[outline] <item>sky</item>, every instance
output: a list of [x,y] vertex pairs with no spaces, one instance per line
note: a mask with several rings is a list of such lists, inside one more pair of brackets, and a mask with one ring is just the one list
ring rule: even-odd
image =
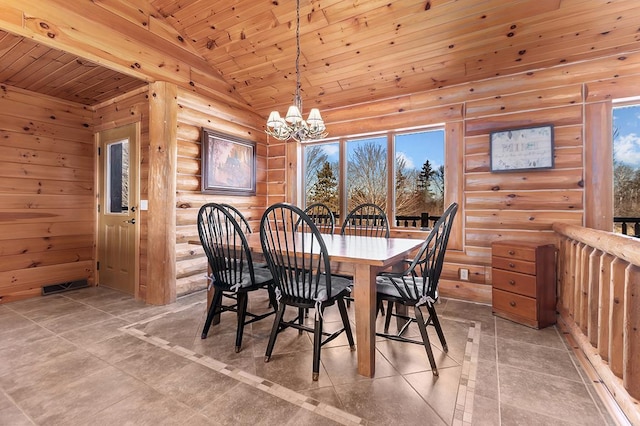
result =
[[614,159],[635,168],[640,168],[640,105],[628,107],[618,107],[614,108],[613,117],[613,127],[618,130],[618,134],[614,141]]
[[[420,170],[426,159],[430,160],[433,170],[444,164],[444,130],[438,130],[436,131],[422,131],[415,133],[401,134],[396,137],[396,157],[400,157],[404,158],[408,169],[413,169]],[[337,162],[339,154],[338,149],[338,143],[323,145],[324,152],[327,154],[330,162]],[[379,138],[372,137],[358,140],[380,140],[386,144],[386,135]],[[347,144],[348,153],[352,151],[354,144]]]

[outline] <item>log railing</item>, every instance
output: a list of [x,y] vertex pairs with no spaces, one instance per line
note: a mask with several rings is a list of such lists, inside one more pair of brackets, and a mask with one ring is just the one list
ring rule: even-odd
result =
[[619,405],[633,424],[640,424],[640,411],[638,403],[640,396],[640,241],[635,238],[573,225],[556,223],[552,227],[560,237],[558,261],[558,308],[562,318]]

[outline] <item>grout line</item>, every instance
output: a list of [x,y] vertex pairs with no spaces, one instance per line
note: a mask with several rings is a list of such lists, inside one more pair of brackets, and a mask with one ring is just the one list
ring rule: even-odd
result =
[[197,302],[130,324],[122,327],[118,330],[165,350],[169,351],[177,355],[241,382],[319,415],[333,420],[344,425],[362,425],[366,423],[364,419],[334,407],[318,401],[270,381],[248,373],[210,357],[196,353],[186,348],[177,345],[134,328],[134,326],[144,324],[171,314],[183,311],[203,302]]

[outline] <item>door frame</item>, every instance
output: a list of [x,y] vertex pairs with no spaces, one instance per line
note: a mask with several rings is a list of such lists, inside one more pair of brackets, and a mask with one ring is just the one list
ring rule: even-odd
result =
[[94,133],[96,159],[95,166],[95,207],[94,211],[96,216],[95,237],[96,244],[94,254],[96,261],[94,265],[95,270],[94,275],[96,278],[95,285],[100,286],[100,271],[98,268],[99,255],[101,246],[100,213],[99,209],[101,197],[102,185],[106,176],[101,176],[101,169],[102,156],[98,155],[102,142],[101,135],[103,132],[120,131],[126,136],[133,135],[133,139],[129,140],[129,146],[130,152],[135,152],[136,166],[130,176],[130,180],[136,182],[135,191],[129,193],[131,207],[135,207],[134,217],[136,222],[134,229],[134,264],[133,269],[134,291],[134,296],[136,300],[140,300],[140,188],[140,175],[141,159],[140,155],[141,127],[141,123],[139,121],[128,124],[122,125],[116,127],[100,129]]

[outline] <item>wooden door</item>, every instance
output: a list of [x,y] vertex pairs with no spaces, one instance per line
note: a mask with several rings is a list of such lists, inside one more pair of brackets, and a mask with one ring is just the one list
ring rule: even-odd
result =
[[138,262],[139,216],[138,208],[139,200],[139,179],[138,138],[139,130],[136,123],[98,133],[99,161],[98,212],[98,284],[125,292],[137,297]]

